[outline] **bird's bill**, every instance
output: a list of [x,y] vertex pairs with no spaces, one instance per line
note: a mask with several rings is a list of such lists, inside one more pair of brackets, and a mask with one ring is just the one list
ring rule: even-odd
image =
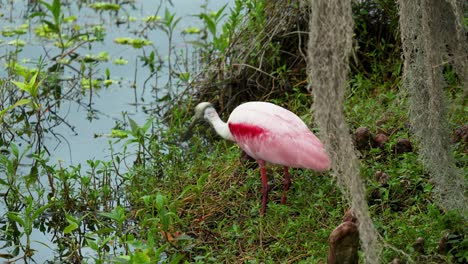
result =
[[199,118],[194,117],[192,121],[189,125],[185,133],[182,134],[181,139],[182,141],[186,141],[190,139],[193,135],[193,130],[196,125],[200,123],[201,123],[202,120]]

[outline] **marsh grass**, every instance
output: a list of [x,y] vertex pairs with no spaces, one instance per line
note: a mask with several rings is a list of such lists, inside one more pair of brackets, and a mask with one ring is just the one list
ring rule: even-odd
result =
[[[328,236],[335,227],[341,223],[341,219],[348,206],[329,173],[318,174],[309,170],[293,169],[293,181],[286,206],[279,203],[282,190],[281,167],[268,166],[270,193],[267,212],[264,217],[260,217],[260,180],[257,165],[243,159],[241,151],[236,145],[219,139],[207,124],[202,124],[190,140],[184,143],[182,148],[169,148],[161,157],[160,164],[155,166],[154,173],[143,172],[134,175],[139,183],[127,182],[127,193],[132,195],[131,201],[145,195],[153,195],[159,192],[168,197],[166,209],[173,213],[169,225],[160,227],[161,239],[170,246],[164,247],[167,253],[182,256],[186,261],[199,263],[234,262],[256,263],[260,262],[317,263],[325,260],[328,248]],[[386,89],[383,85],[378,94],[372,92],[364,101],[361,94],[351,94],[345,108],[351,124],[368,126],[373,131],[386,131],[389,135],[389,140],[384,148],[374,148],[361,152],[362,174],[365,179],[372,218],[380,234],[388,245],[385,249],[383,259],[390,261],[396,257],[404,259],[408,256],[413,260],[423,260],[430,263],[462,261],[464,257],[465,229],[462,218],[453,213],[442,211],[432,199],[433,183],[417,157],[417,147],[413,153],[396,154],[393,149],[397,139],[403,137],[412,138],[407,125],[406,97],[397,89]],[[309,117],[307,101],[302,92],[287,94],[285,101],[277,99],[276,103],[282,104],[304,117]],[[448,255],[439,255],[437,248],[440,239],[447,233],[452,234],[453,247]],[[188,119],[184,117],[174,121],[172,128],[163,137],[171,138],[183,132]],[[137,202],[129,202],[144,213],[139,222],[158,214],[158,210]],[[418,237],[425,238],[425,255],[421,256],[411,247]],[[390,175],[386,187],[379,184],[375,176],[378,170]],[[466,154],[454,152],[462,167],[466,166]],[[454,112],[452,121],[460,125],[459,115]],[[393,247],[406,252],[406,256],[391,248]]]
[[[161,111],[171,109],[165,114],[139,123],[125,115],[109,133],[109,158],[105,160],[89,160],[86,164],[66,167],[61,164],[52,164],[46,151],[42,149],[29,157],[26,151],[32,147],[19,148],[14,142],[13,131],[26,139],[35,133],[28,116],[38,116],[31,102],[44,105],[45,98],[60,98],[60,68],[69,66],[58,65],[58,72],[44,77],[44,70],[23,68],[12,62],[8,68],[14,78],[0,80],[2,89],[19,94],[11,80],[21,82],[15,85],[25,93],[18,97],[2,95],[2,100],[10,102],[0,111],[1,125],[14,124],[24,129],[12,128],[1,137],[0,176],[1,195],[7,212],[0,218],[1,256],[13,260],[34,261],[35,250],[43,242],[31,240],[31,230],[36,229],[50,236],[57,253],[53,260],[62,262],[129,263],[302,263],[325,263],[328,250],[328,238],[333,229],[340,224],[348,205],[330,174],[298,169],[291,170],[292,180],[287,205],[280,205],[282,190],[282,168],[268,165],[270,191],[266,216],[260,217],[261,183],[257,164],[245,158],[237,145],[220,139],[207,123],[198,126],[189,140],[180,140],[191,120],[196,101],[209,95],[225,110],[234,107],[234,101],[257,94],[298,114],[313,131],[317,130],[310,111],[313,96],[305,91],[307,81],[297,45],[301,35],[281,35],[280,42],[268,43],[272,40],[257,32],[267,23],[270,30],[277,29],[275,21],[285,17],[291,21],[299,5],[293,1],[287,12],[274,17],[265,16],[263,1],[236,1],[226,24],[220,29],[213,27],[228,9],[199,17],[206,25],[198,31],[210,36],[197,43],[207,60],[212,59],[224,67],[213,76],[228,78],[205,85],[212,78],[213,63],[202,76],[211,76],[198,82],[192,73],[175,74],[188,89],[170,103],[170,96],[161,98]],[[457,213],[443,211],[433,200],[432,192],[434,185],[418,157],[419,148],[409,129],[407,94],[400,88],[401,62],[395,51],[399,49],[394,37],[386,35],[382,43],[368,37],[374,35],[367,31],[358,38],[362,46],[358,58],[351,77],[344,109],[351,132],[364,125],[373,133],[385,133],[390,138],[383,148],[372,148],[360,152],[361,174],[366,185],[366,195],[374,224],[387,245],[383,253],[384,263],[396,258],[427,263],[462,263],[467,261],[466,223]],[[449,85],[446,90],[449,106],[449,123],[451,131],[466,124],[465,96],[456,75],[448,66],[444,73]],[[236,50],[243,50],[242,42],[253,45],[252,50],[268,59],[264,68],[255,66],[260,56],[237,54],[242,64],[252,63],[251,67],[243,66],[244,73],[255,73],[236,76],[224,76],[235,68],[225,64]],[[57,31],[65,24],[56,0],[47,6],[48,13],[38,15],[46,25]],[[154,16],[144,31],[163,27],[172,36],[178,15],[167,11],[164,18]],[[452,145],[457,165],[468,174],[466,142],[457,142]],[[150,68],[149,80],[159,73],[158,55],[153,50],[140,58],[145,67]],[[398,154],[393,150],[397,140],[405,137],[413,143],[413,152]],[[242,34],[236,36],[236,28],[240,26],[239,17],[246,7],[253,10]],[[280,50],[286,47],[293,47],[286,54],[296,54],[292,63],[281,63]],[[425,238],[425,252],[422,256],[411,247],[418,237]],[[69,38],[54,30],[62,56]],[[242,94],[232,100],[225,96],[236,90],[246,76],[254,77],[238,90]],[[448,244],[447,253],[439,254],[437,246],[442,237],[447,237]],[[43,94],[35,92],[40,78],[49,85]],[[377,170],[390,176],[384,186],[376,178]],[[369,29],[365,13],[360,13],[358,26]],[[250,90],[257,81],[262,83],[258,91]],[[266,88],[272,83],[276,87],[274,95]],[[240,41],[257,34],[253,42]],[[204,87],[194,92],[197,97],[192,97],[192,87]],[[222,110],[221,115],[225,121],[229,114]],[[218,88],[224,84],[228,83],[228,90]],[[26,161],[33,165],[24,170]],[[377,1],[389,5],[394,1]],[[211,45],[210,37],[218,42]],[[393,5],[387,13],[393,14]]]

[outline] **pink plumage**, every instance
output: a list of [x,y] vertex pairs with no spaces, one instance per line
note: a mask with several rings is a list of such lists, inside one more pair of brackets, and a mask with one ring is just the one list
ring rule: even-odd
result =
[[289,188],[290,182],[289,167],[303,168],[312,169],[318,171],[324,171],[330,169],[330,160],[321,142],[310,130],[307,126],[297,115],[286,109],[271,103],[265,102],[250,102],[242,104],[234,109],[226,124],[221,120],[215,110],[210,103],[204,102],[196,106],[196,116],[200,118],[202,117],[211,123],[219,135],[226,139],[235,141],[248,155],[257,160],[260,166],[262,181],[262,205],[261,214],[265,214],[267,198],[267,179],[265,167],[265,162],[282,165],[284,166],[285,182],[282,203],[286,203],[286,192]]
[[264,161],[289,167],[304,168],[313,169],[319,171],[323,171],[329,169],[330,165],[330,161],[322,143],[309,129],[305,123],[296,115],[288,110],[274,104],[265,102],[248,102],[240,105],[232,112],[227,122],[231,133],[239,145],[248,155],[257,160],[259,159]]

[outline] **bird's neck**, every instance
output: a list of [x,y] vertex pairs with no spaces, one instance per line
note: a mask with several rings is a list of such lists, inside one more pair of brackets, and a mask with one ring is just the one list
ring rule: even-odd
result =
[[214,108],[209,108],[205,110],[204,117],[213,127],[217,133],[219,135],[225,139],[233,141],[235,141],[235,140],[229,129],[229,128],[228,124],[222,121]]

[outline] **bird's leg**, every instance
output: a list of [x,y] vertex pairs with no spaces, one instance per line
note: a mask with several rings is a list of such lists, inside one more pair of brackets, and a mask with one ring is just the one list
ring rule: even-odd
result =
[[266,176],[265,162],[262,160],[258,160],[258,162],[260,166],[261,175],[262,185],[262,206],[260,214],[263,216],[265,214],[267,201],[268,191],[267,174]]
[[286,202],[286,193],[288,190],[290,186],[291,181],[289,171],[287,166],[284,166],[284,180],[283,193],[281,201],[281,204],[285,204]]

